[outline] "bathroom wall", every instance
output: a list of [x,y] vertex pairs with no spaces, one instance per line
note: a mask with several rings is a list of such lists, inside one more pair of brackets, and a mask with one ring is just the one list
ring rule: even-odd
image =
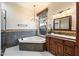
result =
[[[55,18],[61,18],[61,17],[64,17],[69,15],[72,15],[72,30],[76,30],[76,3],[75,2],[64,2],[62,3],[62,2],[58,2],[59,3],[55,2],[50,4],[48,7],[48,20],[47,21],[48,21],[48,29],[49,29],[49,24],[51,24],[53,29],[53,19],[55,19]],[[59,11],[66,10],[66,9],[70,8],[70,10],[68,11],[68,13],[65,12],[63,12],[63,14],[58,14]],[[57,14],[58,14],[58,15]]]
[[[33,15],[31,11],[32,10],[27,10],[27,8],[25,8],[15,3],[10,3],[6,2],[8,3],[1,3],[1,8],[4,10],[6,10],[6,34],[5,32],[1,32],[1,39],[3,43],[2,46],[6,46],[6,48],[9,47],[14,46],[18,44],[18,39],[22,37],[24,37],[35,36],[36,34],[36,22],[33,20],[29,18],[33,16]],[[19,23],[20,26],[18,26]],[[4,37],[5,34],[5,39]],[[2,27],[4,27],[3,25]]]
[[[2,3],[2,9],[5,9],[7,13],[6,18],[7,16],[6,20],[7,18],[7,22],[5,23],[7,23],[6,28],[9,29],[36,29],[36,26],[35,21],[33,21],[30,17],[34,16],[33,15],[33,12],[31,10],[27,10],[27,8],[25,8],[15,3],[10,3],[6,2],[8,3]],[[28,26],[19,26],[19,27],[16,25],[21,24],[26,25]]]

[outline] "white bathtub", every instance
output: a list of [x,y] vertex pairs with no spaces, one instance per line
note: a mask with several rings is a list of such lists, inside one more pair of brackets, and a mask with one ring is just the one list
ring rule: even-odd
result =
[[38,36],[34,36],[32,37],[27,37],[23,38],[23,41],[22,39],[18,39],[19,41],[19,48],[20,50],[33,51],[44,51],[45,49],[45,45],[46,39]]
[[35,36],[31,37],[26,37],[22,39],[24,40],[20,39],[19,38],[19,42],[26,43],[45,43],[46,41],[46,39],[38,36]]

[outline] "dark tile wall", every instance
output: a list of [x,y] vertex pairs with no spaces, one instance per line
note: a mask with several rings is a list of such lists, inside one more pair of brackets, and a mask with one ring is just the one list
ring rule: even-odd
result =
[[6,37],[5,32],[1,32],[1,55],[2,57],[4,53],[6,48],[6,40],[4,39],[6,39],[5,35]]
[[31,30],[21,31],[23,30],[19,31],[7,32],[6,33],[4,32],[1,33],[1,38],[2,44],[1,44],[3,48],[4,46],[4,44],[7,48],[10,47],[18,45],[18,38],[25,37],[36,36],[36,30],[32,29]]
[[5,41],[6,38],[5,35],[6,37],[5,32],[1,32],[1,50],[5,50],[6,43],[6,39]]

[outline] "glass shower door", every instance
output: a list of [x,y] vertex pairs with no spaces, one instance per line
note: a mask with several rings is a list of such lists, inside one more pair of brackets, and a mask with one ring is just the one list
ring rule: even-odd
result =
[[1,10],[1,54],[2,56],[4,52],[6,47],[6,10]]

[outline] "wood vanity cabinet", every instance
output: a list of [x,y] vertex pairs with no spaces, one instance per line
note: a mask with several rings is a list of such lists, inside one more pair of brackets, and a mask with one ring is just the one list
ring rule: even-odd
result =
[[46,36],[46,41],[47,45],[46,43],[47,49],[48,51],[57,56],[74,56],[75,54],[75,42],[67,40],[64,39],[66,38],[62,39],[55,37],[51,36],[51,38],[48,36]]
[[47,45],[46,43],[47,47],[47,50],[53,54],[56,55],[60,56],[58,55],[63,56],[63,43],[62,45],[63,42],[64,41],[56,38],[51,37],[50,39],[49,37],[47,38],[46,39],[47,43],[46,41]]

